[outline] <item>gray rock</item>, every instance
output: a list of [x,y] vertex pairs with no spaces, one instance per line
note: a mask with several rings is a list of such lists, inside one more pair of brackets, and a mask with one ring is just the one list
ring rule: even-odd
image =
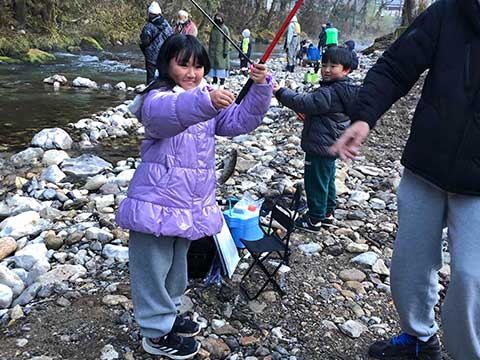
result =
[[37,164],[38,164],[39,160],[43,155],[44,154],[44,150],[39,148],[27,148],[27,149],[13,155],[10,159],[14,165],[15,166],[17,167],[30,166]]
[[103,243],[107,243],[113,240],[113,235],[108,231],[94,227],[89,227],[85,232],[85,237],[89,240],[98,240],[102,242]]
[[125,170],[118,174],[116,178],[116,181],[119,186],[124,187],[128,186],[130,182],[133,177],[135,170],[136,169],[127,169],[129,170]]
[[84,266],[78,265],[74,265],[66,264],[64,265],[60,265],[39,277],[36,282],[42,286],[46,286],[54,284],[58,284],[68,280],[73,276],[77,277],[81,277],[86,275],[87,271]]
[[368,193],[361,191],[356,190],[358,191],[354,191],[350,194],[350,198],[349,201],[356,204],[361,204],[369,200],[370,199],[370,195]]
[[299,249],[307,255],[311,255],[318,252],[322,250],[322,246],[320,244],[316,243],[309,243],[307,244],[302,244],[298,246]]
[[50,269],[50,265],[48,261],[39,261],[34,264],[34,265],[30,270],[28,273],[27,282],[27,286],[31,285],[32,284],[42,275],[47,273]]
[[[41,179],[55,184],[60,183],[62,179],[66,177],[65,173],[62,172],[58,166],[54,164],[54,165],[47,166],[49,167],[43,171],[41,175]],[[51,189],[49,189],[53,191],[55,190]]]
[[98,87],[97,83],[87,78],[79,77],[78,77],[73,80],[72,85],[74,87],[83,87],[93,89],[97,89]]
[[41,284],[35,283],[31,285],[26,289],[23,292],[19,297],[15,299],[12,305],[13,306],[19,305],[23,306],[28,304],[29,303],[34,300],[37,294],[41,288]]
[[101,186],[105,184],[108,180],[106,176],[104,175],[97,175],[88,179],[88,180],[84,186],[84,188],[90,191],[95,191],[101,188]]
[[0,237],[10,236],[16,239],[26,236],[32,236],[37,234],[48,227],[48,222],[40,218],[40,216],[37,212],[33,211],[27,211],[15,216],[12,216],[4,220],[0,224]]
[[113,165],[94,155],[90,154],[84,154],[79,157],[64,160],[61,166],[61,168],[65,173],[69,174],[73,174],[79,176],[88,176],[95,175],[107,169],[111,169]]

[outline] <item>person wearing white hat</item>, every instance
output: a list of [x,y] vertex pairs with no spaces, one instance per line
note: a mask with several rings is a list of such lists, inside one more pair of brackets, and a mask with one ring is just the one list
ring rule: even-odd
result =
[[175,26],[174,31],[176,33],[187,35],[197,36],[198,32],[197,28],[195,24],[189,17],[189,16],[188,12],[184,10],[180,10],[178,13],[178,19]]
[[153,1],[148,8],[148,23],[144,26],[140,36],[140,47],[145,57],[146,70],[147,72],[146,83],[148,84],[153,80],[155,75],[157,58],[159,50],[163,43],[169,36],[173,34],[173,30],[167,21],[161,14],[161,8],[157,1]]
[[285,47],[287,51],[288,64],[286,70],[292,72],[294,72],[295,61],[295,57],[300,43],[300,38],[301,28],[296,16],[293,16],[288,27],[287,38],[286,37]]

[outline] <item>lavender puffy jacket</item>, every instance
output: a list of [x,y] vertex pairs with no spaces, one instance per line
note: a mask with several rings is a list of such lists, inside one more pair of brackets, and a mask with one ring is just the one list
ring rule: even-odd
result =
[[222,226],[223,218],[215,198],[216,173],[215,164],[215,135],[234,136],[250,132],[259,125],[268,109],[272,95],[271,84],[258,85],[254,84],[240,105],[233,104],[226,109],[220,111],[213,108],[206,86],[202,85],[186,92],[177,87],[170,91],[153,90],[146,94],[140,113],[136,114],[145,127],[145,138],[141,146],[141,163],[138,167],[130,184],[127,197],[120,205],[116,218],[117,223],[123,228],[159,236],[178,236],[193,240],[220,232]]

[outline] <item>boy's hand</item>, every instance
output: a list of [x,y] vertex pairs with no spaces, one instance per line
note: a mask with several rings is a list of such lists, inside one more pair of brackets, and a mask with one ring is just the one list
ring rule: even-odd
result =
[[209,93],[212,104],[216,109],[223,109],[228,107],[235,99],[235,98],[234,94],[226,90],[220,89],[216,90],[214,90],[210,92]]
[[363,142],[367,137],[370,129],[369,125],[364,121],[356,121],[346,129],[344,133],[340,137],[329,149],[330,153],[341,158],[343,160],[350,159],[354,159],[358,154],[361,146]]
[[250,79],[251,79],[257,84],[265,84],[266,82],[267,70],[267,66],[264,64],[254,64],[252,69],[251,70],[250,75]]
[[274,96],[276,94],[278,90],[282,88],[278,83],[274,83],[273,86],[273,92]]

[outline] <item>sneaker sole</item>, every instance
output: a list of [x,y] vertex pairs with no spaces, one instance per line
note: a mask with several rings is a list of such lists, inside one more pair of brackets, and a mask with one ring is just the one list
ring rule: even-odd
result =
[[184,337],[193,337],[197,335],[201,332],[201,329],[197,330],[196,332],[192,333],[187,333],[177,332],[173,331],[176,335]]
[[153,355],[157,355],[164,356],[170,359],[176,360],[180,360],[189,359],[195,356],[199,351],[201,346],[200,343],[197,343],[197,349],[192,353],[185,355],[180,355],[170,354],[168,353],[153,347],[148,344],[145,338],[143,338],[142,341],[142,345],[144,350],[148,353]]
[[[369,357],[373,359],[386,360],[410,360],[413,358],[410,356],[404,356],[406,355],[398,356],[391,356],[377,355],[371,354],[369,351]],[[442,358],[441,354],[431,354],[433,355],[425,354],[420,354],[418,358],[416,359],[421,360],[442,360]]]
[[319,230],[313,230],[302,227],[295,226],[295,228],[301,230],[311,233],[317,234],[321,231]]

